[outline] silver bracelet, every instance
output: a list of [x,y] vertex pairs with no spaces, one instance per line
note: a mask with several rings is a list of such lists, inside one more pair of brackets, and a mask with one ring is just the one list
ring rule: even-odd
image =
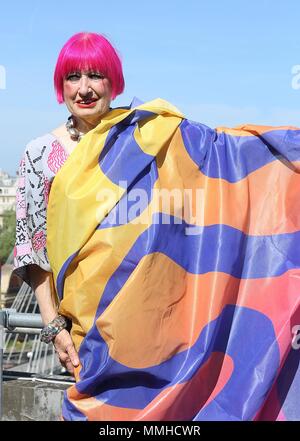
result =
[[40,336],[40,340],[45,343],[48,344],[53,341],[57,334],[62,330],[67,328],[67,321],[65,317],[59,314],[48,324],[42,329]]

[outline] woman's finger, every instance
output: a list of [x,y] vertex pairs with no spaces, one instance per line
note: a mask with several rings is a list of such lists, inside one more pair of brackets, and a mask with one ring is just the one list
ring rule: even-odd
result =
[[62,366],[64,367],[72,374],[74,373],[74,369],[72,361],[70,359],[69,355],[66,353],[62,353],[61,355],[60,353],[59,359]]
[[72,363],[70,359],[68,358],[65,363],[65,365],[66,369],[70,372],[69,373],[73,375],[74,373],[74,368]]
[[67,346],[66,349],[73,365],[75,367],[79,365],[79,360],[78,355],[73,344],[71,344]]

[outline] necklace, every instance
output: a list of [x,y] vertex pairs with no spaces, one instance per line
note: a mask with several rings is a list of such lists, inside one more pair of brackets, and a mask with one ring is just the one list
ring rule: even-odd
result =
[[73,139],[74,137],[77,142],[78,142],[83,138],[84,134],[84,133],[79,131],[75,126],[74,120],[72,115],[70,116],[69,116],[67,121],[65,125],[67,130]]
[[[75,126],[75,122],[73,116],[74,115],[70,115],[67,120],[67,121],[65,125],[68,132],[71,136],[73,138],[78,142],[82,139],[85,134],[85,133],[79,131]],[[111,109],[113,108],[109,107],[109,111],[113,110]]]

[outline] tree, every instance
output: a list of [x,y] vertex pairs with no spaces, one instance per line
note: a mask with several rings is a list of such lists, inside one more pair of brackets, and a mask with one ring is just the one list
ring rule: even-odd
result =
[[5,263],[12,250],[14,246],[15,240],[16,218],[16,214],[14,210],[7,210],[2,214],[3,220],[3,225],[0,229],[0,261],[3,265]]

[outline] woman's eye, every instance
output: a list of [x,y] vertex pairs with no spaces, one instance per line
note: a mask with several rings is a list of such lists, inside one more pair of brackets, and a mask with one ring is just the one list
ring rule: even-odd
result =
[[[74,82],[79,81],[82,75],[80,72],[75,72],[67,75],[66,79],[69,81]],[[104,75],[100,73],[96,72],[91,72],[83,75],[85,75],[89,76],[87,77],[93,80],[100,80],[104,78]]]
[[89,77],[92,79],[94,79],[99,80],[104,78],[103,74],[94,72],[90,72],[92,73],[89,73]]
[[78,73],[72,73],[71,75],[70,73],[67,77],[67,80],[74,81],[76,81],[80,79],[81,75]]

